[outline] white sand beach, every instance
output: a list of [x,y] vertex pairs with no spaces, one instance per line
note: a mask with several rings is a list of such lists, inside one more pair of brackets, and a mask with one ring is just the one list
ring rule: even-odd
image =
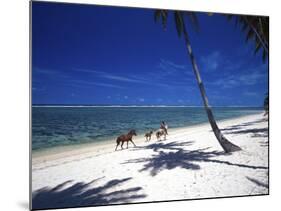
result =
[[154,133],[151,142],[147,142],[142,134],[134,138],[137,148],[129,144],[129,149],[114,151],[116,145],[115,140],[97,145],[85,145],[81,147],[63,148],[53,151],[33,155],[32,166],[32,186],[33,208],[67,207],[112,204],[159,201],[202,198],[268,194],[268,122],[264,118],[263,114],[256,114],[218,122],[223,134],[233,143],[239,146],[244,150],[229,154],[225,154],[214,136],[209,124],[205,124],[177,129],[170,128],[166,141],[157,141]]

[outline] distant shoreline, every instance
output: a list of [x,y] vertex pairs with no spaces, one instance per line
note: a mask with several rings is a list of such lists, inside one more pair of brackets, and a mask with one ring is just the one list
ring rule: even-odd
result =
[[[32,107],[179,107],[196,108],[204,108],[204,106],[196,106],[178,105],[47,105],[49,104],[43,105],[38,105],[34,104],[36,105],[32,105]],[[259,108],[259,109],[264,107],[261,106],[210,106],[213,108]]]

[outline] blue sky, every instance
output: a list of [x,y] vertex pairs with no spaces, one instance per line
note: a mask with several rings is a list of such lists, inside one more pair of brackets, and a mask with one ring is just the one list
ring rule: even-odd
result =
[[[179,38],[176,31],[172,14],[170,14],[166,31],[163,30],[161,23],[155,23],[153,15],[154,10],[86,5],[33,2],[32,9],[32,104],[87,104],[110,105],[178,105],[201,106],[202,102],[190,61],[182,38]],[[203,13],[198,13],[200,28],[199,33],[195,32],[188,21],[186,23],[195,55],[207,93],[211,106],[262,106],[265,94],[268,90],[268,64],[262,62],[261,54],[254,55],[253,43],[245,43],[245,36],[235,24],[227,21],[225,17],[221,15],[208,16]]]

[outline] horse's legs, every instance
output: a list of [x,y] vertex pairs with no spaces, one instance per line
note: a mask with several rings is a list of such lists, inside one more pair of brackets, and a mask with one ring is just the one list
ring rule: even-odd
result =
[[128,140],[131,141],[135,147],[136,147],[135,143],[131,140],[133,139]]
[[123,142],[122,140],[121,148],[123,149],[124,140]]
[[119,141],[116,145],[115,151],[116,151],[118,146],[119,146]]
[[157,140],[160,141],[161,141],[161,134],[158,134],[157,136]]
[[127,141],[127,150],[128,148],[128,142],[130,141]]

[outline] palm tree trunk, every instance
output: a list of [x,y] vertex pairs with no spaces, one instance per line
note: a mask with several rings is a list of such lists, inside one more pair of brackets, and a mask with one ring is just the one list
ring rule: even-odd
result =
[[239,146],[235,145],[226,139],[221,132],[217,125],[215,120],[211,109],[209,105],[208,100],[204,86],[200,76],[199,70],[194,56],[192,50],[188,35],[185,26],[183,26],[183,30],[186,47],[188,51],[190,59],[191,59],[193,68],[197,81],[200,91],[204,103],[204,107],[206,111],[208,118],[209,122],[216,137],[221,146],[226,153],[242,150]]

